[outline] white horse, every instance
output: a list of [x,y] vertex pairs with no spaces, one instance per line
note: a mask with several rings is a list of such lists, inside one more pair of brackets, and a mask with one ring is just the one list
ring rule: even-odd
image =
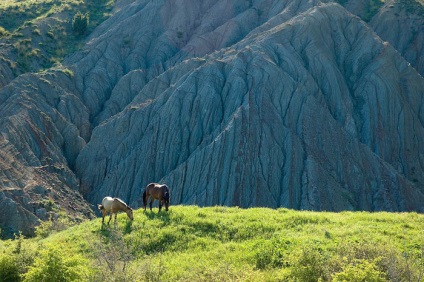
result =
[[116,224],[117,216],[118,212],[120,211],[124,211],[131,220],[133,220],[133,212],[132,208],[128,206],[125,202],[118,198],[114,198],[107,196],[102,200],[102,204],[97,206],[102,213],[103,218],[102,219],[102,226],[104,223],[104,219],[108,212],[109,214],[110,212],[110,217],[108,223],[109,224],[111,220],[113,214],[115,214],[114,224]]

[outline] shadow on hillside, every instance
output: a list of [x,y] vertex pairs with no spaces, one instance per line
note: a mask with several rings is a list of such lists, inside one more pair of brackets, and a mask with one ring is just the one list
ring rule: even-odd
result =
[[[119,225],[109,224],[103,224],[100,229],[95,232],[96,233],[97,233],[104,237],[110,237],[111,233],[116,232],[117,232],[121,229],[117,226]],[[127,220],[125,224],[124,229],[121,231],[124,235],[132,232],[132,227],[133,221],[131,220]]]
[[152,220],[156,219],[161,220],[164,224],[168,224],[170,221],[170,212],[163,211],[159,212],[151,211],[144,211],[144,213],[149,220]]
[[132,232],[132,228],[133,220],[127,220],[126,224],[125,225],[125,229],[124,227],[123,234],[125,234],[123,235],[128,234]]

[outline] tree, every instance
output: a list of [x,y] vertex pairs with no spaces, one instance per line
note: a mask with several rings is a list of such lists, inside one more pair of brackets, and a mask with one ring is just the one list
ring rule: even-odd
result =
[[74,16],[72,22],[72,29],[75,34],[79,35],[83,35],[86,31],[89,24],[89,15],[88,13],[82,14],[79,10]]

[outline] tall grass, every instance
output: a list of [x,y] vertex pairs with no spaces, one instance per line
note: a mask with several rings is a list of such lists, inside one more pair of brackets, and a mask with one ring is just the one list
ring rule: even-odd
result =
[[[36,270],[48,266],[46,254],[53,253],[58,266],[77,277],[69,276],[66,281],[349,281],[423,281],[424,271],[424,215],[413,213],[382,213],[348,212],[337,213],[298,211],[283,209],[252,208],[246,209],[220,207],[172,206],[169,212],[150,212],[136,211],[134,222],[129,221],[124,213],[119,215],[117,225],[101,226],[101,219],[89,221],[62,231],[38,238],[1,242],[0,254],[15,255],[17,242],[21,242],[21,249],[40,253],[36,262],[29,262],[19,272],[21,278],[28,282]],[[72,272],[73,268],[81,269],[78,273]]]

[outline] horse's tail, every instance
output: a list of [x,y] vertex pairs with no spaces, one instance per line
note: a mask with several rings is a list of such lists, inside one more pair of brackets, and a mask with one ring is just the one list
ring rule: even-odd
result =
[[98,203],[98,208],[99,210],[103,210],[104,208],[104,206],[99,204]]
[[147,192],[148,191],[144,190],[143,194],[142,198],[143,196],[143,203],[145,209],[147,205]]

